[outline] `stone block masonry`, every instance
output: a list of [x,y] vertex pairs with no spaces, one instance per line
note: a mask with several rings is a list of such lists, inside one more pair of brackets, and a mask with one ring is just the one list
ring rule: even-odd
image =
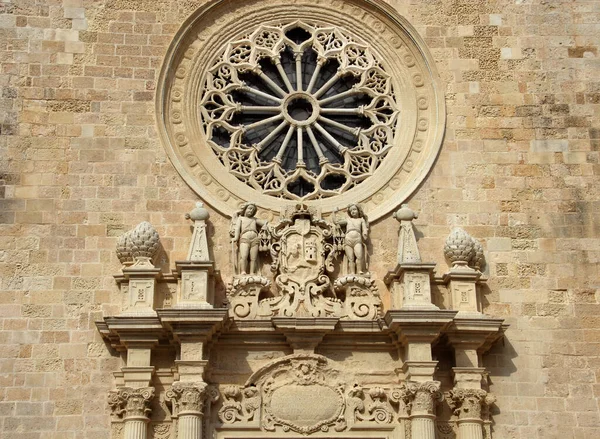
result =
[[[155,121],[154,95],[161,63],[175,32],[190,14],[205,2],[181,0],[59,0],[51,1],[16,0],[0,2],[0,344],[0,436],[21,439],[110,438],[110,411],[105,397],[125,359],[103,341],[93,322],[120,312],[123,295],[112,276],[121,268],[114,250],[117,237],[143,220],[151,222],[162,238],[157,264],[167,275],[176,260],[185,260],[192,233],[183,218],[198,198],[176,172],[159,141]],[[443,148],[429,176],[409,201],[420,217],[414,221],[422,259],[447,268],[441,245],[452,228],[458,225],[480,240],[486,252],[488,284],[482,299],[483,311],[510,323],[504,343],[496,346],[484,359],[497,400],[492,410],[494,438],[600,438],[600,271],[600,184],[600,86],[598,62],[599,0],[567,2],[488,0],[387,1],[415,27],[431,51],[446,90],[447,120]],[[381,291],[385,291],[383,277],[396,260],[397,244],[389,238],[399,225],[389,214],[371,226],[370,270]],[[208,231],[222,279],[232,278],[227,232],[230,220],[209,207],[213,229]],[[216,282],[215,296],[225,296],[225,284]],[[248,372],[241,361],[229,376]],[[385,309],[392,299],[382,296]]]

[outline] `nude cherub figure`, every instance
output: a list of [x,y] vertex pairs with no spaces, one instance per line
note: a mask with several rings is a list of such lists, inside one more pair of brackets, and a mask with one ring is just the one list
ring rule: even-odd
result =
[[339,226],[345,227],[344,238],[344,250],[347,262],[347,267],[348,274],[358,274],[362,275],[366,273],[367,268],[366,259],[366,244],[368,237],[368,223],[365,215],[359,205],[355,204],[350,204],[347,209],[348,213],[348,218],[338,220],[334,216],[334,223]]

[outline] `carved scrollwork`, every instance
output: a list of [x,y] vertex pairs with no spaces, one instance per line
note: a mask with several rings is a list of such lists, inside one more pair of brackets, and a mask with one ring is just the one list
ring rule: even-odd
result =
[[350,275],[336,279],[334,286],[337,296],[344,296],[344,309],[346,317],[352,320],[372,320],[380,316],[382,304],[380,296],[374,280],[365,276]]
[[224,401],[222,406],[218,413],[219,419],[225,424],[232,424],[239,421],[253,421],[256,413],[260,406],[260,395],[258,391],[255,387],[250,387],[242,388],[238,386],[226,386],[222,392]]
[[227,296],[230,308],[230,315],[235,318],[242,319],[255,319],[259,314],[259,300],[261,292],[269,290],[272,281],[264,277],[256,275],[252,276],[235,276],[231,284],[228,285],[227,292]]

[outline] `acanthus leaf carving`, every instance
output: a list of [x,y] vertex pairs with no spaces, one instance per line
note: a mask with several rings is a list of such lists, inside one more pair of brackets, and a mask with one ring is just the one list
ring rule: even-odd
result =
[[487,401],[493,401],[493,397],[488,399],[488,394],[485,390],[479,389],[468,389],[458,388],[450,391],[449,393],[450,399],[449,404],[453,410],[454,414],[458,416],[459,420],[470,419],[481,420],[484,407]]
[[174,417],[186,414],[195,414],[200,416],[204,414],[205,401],[207,394],[208,385],[203,382],[182,382],[176,381],[166,393],[166,397],[172,404]]
[[111,410],[112,415],[120,419],[125,419],[134,417],[143,418],[147,418],[151,411],[150,405],[151,401],[154,396],[154,388],[150,387],[140,388],[123,387],[110,391],[108,395],[108,404]]
[[440,391],[440,382],[434,381],[427,381],[422,383],[412,382],[407,383],[406,389],[408,389],[410,401],[410,416],[425,414],[428,415],[435,415],[435,408],[437,403],[443,401],[443,395]]

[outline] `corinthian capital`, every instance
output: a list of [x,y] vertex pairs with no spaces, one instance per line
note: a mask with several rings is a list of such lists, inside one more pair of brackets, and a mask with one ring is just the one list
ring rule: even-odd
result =
[[449,392],[451,401],[450,404],[453,409],[455,414],[459,417],[459,420],[466,419],[475,419],[480,420],[482,416],[482,409],[484,405],[493,403],[494,398],[484,390],[480,389],[455,389]]
[[194,414],[199,416],[203,415],[206,395],[207,397],[207,384],[203,382],[175,382],[170,390],[166,392],[166,398],[170,400],[173,407],[173,411],[175,415],[190,414]]
[[147,418],[151,410],[149,407],[151,401],[154,396],[154,388],[151,387],[141,388],[121,387],[121,388],[109,392],[108,399],[108,403],[111,409],[112,414],[125,419],[134,417],[141,418]]
[[429,382],[417,383],[408,383],[406,387],[408,391],[408,396],[410,403],[410,411],[411,415],[424,414],[431,415],[435,415],[435,404],[443,400],[443,395],[440,391],[440,382],[436,381],[427,381]]

